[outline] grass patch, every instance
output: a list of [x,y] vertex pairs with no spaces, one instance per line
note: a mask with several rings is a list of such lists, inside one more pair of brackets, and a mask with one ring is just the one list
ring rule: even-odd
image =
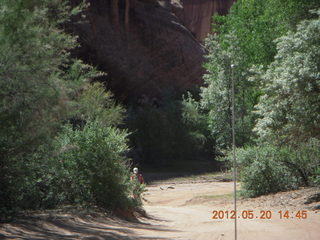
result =
[[[205,195],[197,196],[189,200],[184,204],[186,205],[190,205],[202,203],[214,201],[220,200],[224,200],[231,201],[233,198],[233,193],[229,193],[227,194],[209,195]],[[241,191],[237,191],[237,198],[243,198],[242,195]]]
[[[210,200],[215,200],[228,199],[226,200],[230,199],[233,199],[234,196],[233,193],[227,193],[229,194],[213,195],[209,195],[199,196],[199,198]],[[242,198],[242,191],[240,190],[236,192],[237,199],[238,198]]]

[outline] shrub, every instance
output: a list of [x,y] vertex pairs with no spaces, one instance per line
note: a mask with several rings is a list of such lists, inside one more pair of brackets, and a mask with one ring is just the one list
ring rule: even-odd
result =
[[292,173],[290,169],[286,166],[282,164],[281,159],[288,157],[276,147],[272,146],[258,146],[256,147],[243,148],[237,150],[237,160],[239,164],[240,179],[242,184],[242,188],[245,195],[249,197],[253,197],[265,194],[277,192],[291,189],[296,188],[298,184],[297,180]]
[[248,165],[243,167],[240,172],[240,178],[242,183],[242,187],[244,194],[249,197],[254,197],[270,193],[278,192],[296,188],[298,185],[297,179],[294,176],[289,168],[279,162],[279,158],[282,158],[278,154],[276,148],[272,147],[263,147],[256,150],[256,156],[253,157]]
[[66,127],[58,140],[60,146],[61,152],[58,157],[69,176],[68,177],[69,184],[68,201],[72,203],[91,203],[112,210],[118,208],[126,208],[134,205],[134,200],[129,197],[132,192],[133,187],[129,180],[129,170],[128,159],[124,156],[128,150],[126,142],[127,132],[113,127],[108,127],[104,128],[97,122],[92,122],[86,124],[82,130],[73,130],[71,126]]
[[288,167],[298,180],[301,186],[309,186],[316,181],[319,167],[320,165],[320,140],[314,138],[310,138],[307,142],[303,142],[299,145],[295,147],[283,147],[281,151],[286,151],[289,157],[281,159],[282,164]]
[[312,178],[312,183],[316,186],[320,186],[320,167],[318,167],[315,169],[314,176]]
[[[283,146],[262,145],[236,149],[237,163],[237,168],[240,174],[240,178],[245,196],[253,197],[265,194],[292,189],[302,186],[309,186],[313,184],[319,184],[320,148],[320,142],[316,139],[311,139],[308,141],[295,148]],[[227,165],[231,166],[232,158],[232,152],[230,151],[222,160],[226,161]]]

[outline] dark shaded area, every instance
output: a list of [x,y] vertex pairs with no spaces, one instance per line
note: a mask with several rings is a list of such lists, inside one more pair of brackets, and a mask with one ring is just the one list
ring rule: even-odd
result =
[[[203,115],[195,109],[191,108],[187,108],[181,97],[172,94],[168,94],[161,100],[157,99],[142,98],[137,106],[131,105],[128,110],[128,116],[126,120],[128,129],[131,133],[130,138],[132,146],[130,156],[133,160],[133,165],[138,167],[143,166],[148,166],[152,168],[162,168],[167,171],[170,169],[173,171],[191,171],[204,169],[209,165],[214,166],[213,141],[207,128],[207,124]],[[211,166],[209,170],[214,170]],[[201,167],[204,163],[205,168]]]
[[153,226],[153,225],[141,222],[130,222],[116,218],[98,217],[93,217],[89,216],[83,217],[79,217],[75,215],[65,215],[53,214],[53,216],[45,216],[47,214],[42,214],[43,216],[38,216],[22,217],[21,219],[9,224],[3,224],[0,228],[0,235],[1,239],[29,239],[27,240],[65,239],[69,240],[76,239],[98,240],[102,239],[119,240],[158,239],[167,239],[165,238],[135,236],[134,229],[138,229],[158,231],[174,231],[161,226]]
[[[206,170],[197,170],[199,171],[180,172],[147,172],[143,175],[147,184],[151,184],[154,182],[172,179],[174,178],[187,177],[193,176],[195,177],[199,175],[200,176],[204,174],[209,172],[209,170],[205,171]],[[222,177],[219,176],[214,178],[209,179],[210,181],[227,182],[232,180],[224,177]],[[204,179],[207,181],[208,181],[208,179]],[[216,169],[217,168],[213,167],[211,168],[215,168]]]
[[319,202],[320,200],[320,193],[317,193],[307,198],[307,200],[303,203],[308,204],[316,202]]

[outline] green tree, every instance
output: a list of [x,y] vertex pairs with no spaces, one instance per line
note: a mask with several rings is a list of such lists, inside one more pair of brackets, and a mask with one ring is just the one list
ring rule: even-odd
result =
[[[208,111],[209,128],[216,143],[217,149],[225,149],[231,146],[232,138],[231,113],[232,109],[231,96],[231,87],[232,79],[234,80],[236,89],[235,96],[236,101],[235,112],[237,120],[236,124],[237,138],[236,140],[238,147],[250,142],[250,137],[254,123],[254,117],[251,112],[255,104],[256,99],[258,95],[255,91],[254,84],[248,81],[248,72],[242,63],[243,55],[241,50],[238,46],[238,40],[231,32],[224,40],[221,44],[219,36],[213,36],[207,39],[207,48],[209,52],[206,58],[206,62],[204,66],[208,73],[203,76],[206,86],[202,88],[201,99],[201,106]],[[224,43],[229,47],[223,47]]]
[[[106,91],[102,84],[90,84],[93,78],[101,74],[92,67],[72,58],[69,52],[77,46],[76,37],[66,33],[60,28],[83,8],[84,4],[72,9],[67,0],[0,0],[0,166],[0,220],[10,211],[18,209],[43,208],[53,207],[63,203],[77,203],[96,204],[108,208],[114,208],[117,202],[122,207],[134,204],[128,196],[132,186],[128,177],[128,160],[124,157],[128,147],[126,143],[127,133],[117,128],[123,118],[124,110],[112,100],[112,94]],[[77,180],[87,183],[80,187]],[[83,151],[74,151],[80,147]],[[70,121],[72,126],[67,125]],[[70,190],[70,186],[75,188]]]
[[[244,56],[241,63],[249,67],[256,64],[262,65],[265,67],[272,62],[276,52],[276,45],[273,40],[283,35],[289,30],[295,30],[297,24],[301,21],[301,20],[312,17],[308,10],[320,7],[320,4],[318,0],[281,0],[267,0],[263,1],[257,0],[238,0],[232,7],[229,14],[225,16],[219,16],[215,17],[216,24],[214,26],[214,31],[220,34],[220,40],[222,43],[225,37],[232,32],[238,40],[237,44],[241,50]],[[227,43],[223,45],[229,45]]]
[[257,122],[255,129],[262,138],[268,140],[275,140],[280,143],[286,143],[297,144],[308,141],[311,138],[320,138],[320,79],[319,75],[320,71],[320,18],[304,21],[299,24],[296,32],[290,32],[276,41],[278,54],[275,56],[275,60],[266,71],[255,77],[262,83],[264,93],[261,97],[257,109],[260,116]]
[[205,112],[203,112],[201,107],[200,102],[195,100],[190,92],[188,92],[187,95],[183,96],[181,113],[182,117],[182,122],[186,128],[190,139],[191,144],[195,145],[198,150],[204,150],[213,147],[208,144],[212,143],[212,139],[208,130],[207,123],[208,125],[207,119],[208,119]]
[[61,120],[60,116],[65,112],[63,68],[69,58],[69,50],[76,46],[75,38],[64,33],[58,27],[61,22],[67,21],[71,14],[71,10],[65,1],[45,1],[19,0],[13,1],[1,0],[0,9],[0,116],[0,183],[1,187],[0,202],[3,207],[13,205],[21,198],[19,191],[23,191],[21,184],[24,182],[23,177],[27,174],[28,155],[33,153],[41,144],[48,142],[58,129]]
[[[38,8],[34,1],[1,1],[0,30],[0,61],[1,67],[0,71],[1,127],[1,146],[0,150],[2,158],[8,158],[10,154],[24,153],[29,149],[30,151],[54,131],[57,120],[60,113],[63,108],[63,104],[61,100],[63,94],[62,89],[63,83],[61,77],[58,76],[62,74],[61,67],[66,61],[68,56],[67,51],[73,47],[75,43],[72,37],[57,30],[57,23],[50,21],[48,14],[48,9]],[[66,11],[56,5],[57,11]]]
[[[225,149],[231,145],[231,79],[235,79],[236,142],[237,146],[242,148],[238,149],[239,160],[247,163],[240,165],[241,179],[244,188],[249,196],[254,196],[294,188],[303,185],[309,185],[313,182],[317,183],[319,178],[319,163],[316,149],[318,145],[320,112],[319,105],[319,19],[314,19],[314,15],[308,10],[319,8],[320,2],[315,0],[306,1],[300,0],[286,0],[282,1],[272,0],[261,1],[257,0],[239,0],[232,7],[229,15],[215,17],[214,31],[220,35],[208,38],[208,53],[205,65],[207,72],[204,77],[206,85],[202,90],[202,105],[209,113],[210,127],[218,147]],[[230,159],[231,154],[227,154],[226,159]],[[231,64],[236,65],[232,72]],[[279,178],[280,173],[284,174]]]
[[[231,141],[231,98],[230,94],[231,84],[231,79],[235,79],[235,100],[236,104],[235,108],[236,116],[236,142],[237,146],[241,146],[252,143],[256,136],[252,130],[255,125],[255,120],[257,116],[254,111],[254,107],[258,102],[259,97],[265,89],[260,86],[261,82],[256,78],[250,78],[251,74],[251,69],[258,65],[262,69],[266,69],[273,60],[277,52],[276,44],[274,40],[283,35],[290,29],[294,30],[297,24],[301,19],[310,18],[309,9],[319,6],[319,1],[313,0],[307,2],[302,0],[285,0],[283,1],[271,0],[262,1],[258,0],[240,0],[233,5],[228,16],[215,16],[215,24],[212,31],[220,33],[216,36],[210,36],[207,40],[207,45],[208,52],[206,62],[204,66],[207,72],[204,76],[205,86],[202,90],[202,105],[209,113],[209,126],[216,141],[217,147],[221,149],[229,148]],[[234,70],[231,69],[231,65],[234,65]]]

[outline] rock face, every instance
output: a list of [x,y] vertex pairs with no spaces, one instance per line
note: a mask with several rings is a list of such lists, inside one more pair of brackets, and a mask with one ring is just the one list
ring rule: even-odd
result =
[[181,0],[183,7],[183,11],[182,20],[184,24],[194,35],[198,41],[203,41],[208,34],[211,33],[211,27],[213,22],[211,17],[216,13],[223,15],[227,14],[231,6],[236,0]]
[[[201,84],[203,71],[202,64],[205,51],[197,39],[202,39],[210,30],[209,23],[203,23],[209,21],[211,12],[219,8],[216,2],[224,2],[213,0],[200,0],[196,1],[186,0],[181,1],[176,0],[89,0],[90,6],[85,13],[86,17],[79,22],[75,21],[69,26],[69,30],[78,35],[81,46],[75,54],[108,74],[107,79],[103,79],[115,94],[117,98],[123,101],[136,101],[142,98],[159,98],[167,92],[180,92],[194,87]],[[77,4],[81,0],[70,0],[72,4]],[[210,4],[210,10],[206,10],[206,4]],[[195,33],[195,37],[189,29]],[[186,28],[183,22],[188,26]]]
[[122,0],[91,0],[89,9],[85,12],[86,18],[80,23],[72,25],[70,29],[79,36],[81,46],[76,54],[87,61],[97,66],[108,74],[106,81],[116,96],[123,101],[132,100],[137,100],[143,96],[148,98],[161,97],[164,91],[181,91],[192,88],[201,83],[202,70],[201,65],[203,59],[204,49],[185,26],[184,27],[178,17],[173,13],[173,9],[179,12],[179,6],[175,6],[168,2],[145,0],[128,1]]

